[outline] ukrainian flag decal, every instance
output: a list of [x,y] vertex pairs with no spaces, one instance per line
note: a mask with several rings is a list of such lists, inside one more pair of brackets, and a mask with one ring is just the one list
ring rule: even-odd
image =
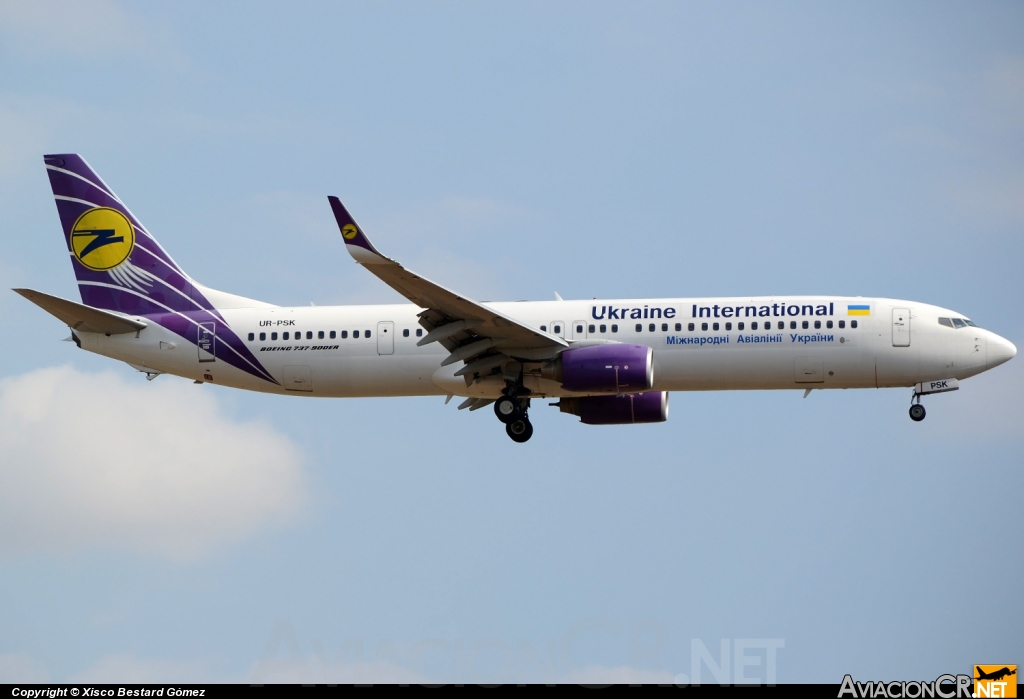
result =
[[866,305],[848,304],[848,316],[869,316],[871,312],[870,309],[870,305]]

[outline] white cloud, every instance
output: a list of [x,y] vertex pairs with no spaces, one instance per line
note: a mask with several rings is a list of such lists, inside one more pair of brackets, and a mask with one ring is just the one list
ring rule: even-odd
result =
[[212,681],[201,664],[197,663],[151,658],[140,658],[130,653],[106,655],[92,666],[70,678],[68,682],[86,684],[130,684],[173,683],[203,683]]
[[665,670],[657,670],[639,669],[626,666],[613,667],[595,666],[587,666],[587,667],[572,671],[564,675],[558,680],[562,683],[595,685],[612,684],[653,684],[670,685],[675,683],[675,675]]
[[0,536],[0,555],[40,551],[73,551],[88,547],[120,548],[174,558],[193,558],[216,546],[242,538],[268,523],[279,523],[293,516],[306,496],[299,449],[286,437],[260,422],[237,423],[222,414],[209,388],[163,377],[154,382],[128,382],[116,373],[87,374],[67,366],[38,370],[0,382]]
[[42,665],[30,657],[22,654],[0,654],[0,684],[27,683],[44,683],[48,681],[47,673]]
[[262,661],[254,666],[250,676],[240,681],[261,684],[433,684],[437,682],[419,673],[394,663],[383,660],[348,662],[333,664],[317,661],[311,663],[301,660],[284,660]]

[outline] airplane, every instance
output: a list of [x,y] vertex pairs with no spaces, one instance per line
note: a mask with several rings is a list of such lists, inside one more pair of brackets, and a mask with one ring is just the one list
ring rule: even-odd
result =
[[1001,669],[988,673],[976,668],[977,674],[976,680],[990,680],[997,681],[1009,676],[1016,674],[1016,669],[1011,670],[1009,667],[1002,667]]
[[461,397],[460,409],[476,410],[490,406],[512,440],[523,444],[534,434],[529,415],[533,399],[553,399],[552,405],[590,425],[654,423],[667,421],[671,391],[804,389],[804,398],[814,389],[912,387],[910,417],[919,423],[926,415],[921,396],[959,389],[959,381],[996,367],[1016,356],[1016,346],[957,312],[924,303],[883,298],[823,296],[564,300],[480,303],[422,277],[379,252],[337,197],[328,198],[345,246],[354,260],[408,300],[408,304],[283,307],[211,289],[190,277],[80,155],[56,154],[43,157],[81,297],[80,303],[29,289],[13,289],[71,327],[71,338],[79,348],[125,362],[152,379],[163,374],[253,391],[310,397],[431,396]]

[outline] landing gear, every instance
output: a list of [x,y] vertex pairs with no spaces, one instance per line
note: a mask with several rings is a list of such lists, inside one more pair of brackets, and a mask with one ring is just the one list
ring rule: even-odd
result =
[[522,416],[506,424],[506,432],[511,439],[518,443],[524,443],[532,437],[533,431],[532,425],[525,413]]
[[523,412],[518,399],[514,394],[509,395],[503,395],[494,402],[494,411],[499,421],[507,425],[520,418]]
[[924,406],[919,403],[915,403],[910,407],[909,412],[910,417],[914,422],[919,422],[925,419],[926,413]]
[[518,443],[524,443],[532,437],[533,428],[528,416],[528,410],[530,405],[529,390],[522,387],[522,376],[521,371],[516,380],[508,380],[503,395],[494,402],[494,412],[497,417],[506,427],[506,432],[511,439]]

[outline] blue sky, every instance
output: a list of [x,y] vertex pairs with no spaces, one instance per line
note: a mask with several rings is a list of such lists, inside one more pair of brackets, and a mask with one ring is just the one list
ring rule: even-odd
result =
[[[735,661],[739,639],[776,639],[778,680],[919,679],[1024,657],[1020,517],[1023,368],[1019,359],[928,401],[928,420],[911,423],[906,390],[673,394],[671,421],[657,426],[594,428],[554,411],[536,410],[534,440],[514,446],[486,410],[468,415],[437,399],[304,400],[238,393],[167,376],[149,384],[131,368],[76,350],[56,321],[11,292],[0,294],[0,377],[0,680],[388,680],[673,679],[691,675],[695,647],[721,662],[721,638]],[[381,249],[418,271],[479,300],[808,293],[901,297],[954,308],[1019,345],[1024,344],[1024,8],[1018,3],[728,3],[478,3],[133,4],[8,2],[0,8],[0,208],[4,225],[0,283],[77,297],[41,159],[44,152],[81,152],[192,276],[209,286],[286,305],[394,302],[398,297],[344,254],[325,196],[339,194]],[[767,680],[767,652],[749,650],[747,676]]]

